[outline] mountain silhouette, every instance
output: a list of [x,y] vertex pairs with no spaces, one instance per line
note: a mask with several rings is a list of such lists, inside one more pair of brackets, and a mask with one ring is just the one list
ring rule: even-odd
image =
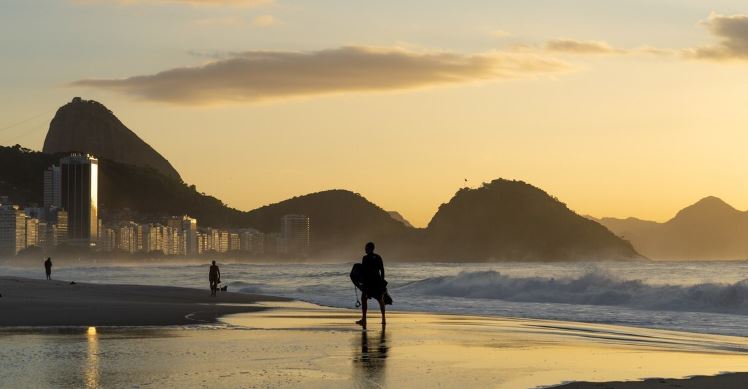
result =
[[51,122],[44,143],[43,152],[51,154],[57,153],[74,152],[90,153],[100,158],[140,166],[150,166],[165,175],[181,180],[179,173],[166,159],[129,129],[106,107],[102,104],[92,100],[86,100],[76,97],[69,103],[59,108]]
[[748,230],[748,212],[741,212],[717,197],[711,196],[702,199],[678,212],[673,218],[664,223],[660,223],[632,218],[625,219],[605,218],[596,220],[618,235],[632,242],[635,248],[644,255],[654,259],[691,260],[731,260],[748,258],[748,240],[745,235]]
[[[496,180],[478,189],[461,189],[449,203],[442,205],[426,229],[408,227],[359,194],[345,190],[330,190],[296,197],[246,212],[231,208],[216,198],[197,191],[196,187],[164,175],[154,169],[100,159],[99,200],[105,220],[116,221],[123,213],[138,221],[158,220],[162,216],[187,214],[197,218],[201,227],[236,228],[251,227],[269,233],[280,232],[280,218],[287,214],[303,214],[311,217],[312,255],[318,258],[356,260],[361,254],[363,244],[371,240],[376,242],[389,259],[468,261],[508,260],[552,260],[631,259],[639,257],[629,245],[595,222],[580,217],[541,190],[523,182]],[[16,147],[0,147],[0,164],[15,168],[0,170],[0,193],[10,193],[12,202],[24,204],[40,203],[42,199],[42,178],[45,167],[57,161],[63,154],[52,155]]]
[[616,236],[604,227],[571,211],[567,206],[540,189],[523,182],[497,179],[476,189],[463,188],[447,203],[442,205],[429,224],[426,232],[430,257],[442,260],[451,260],[457,258],[476,260],[511,260],[515,259],[542,260],[594,260],[607,259],[624,260],[641,258],[630,244]]
[[403,216],[398,212],[396,211],[388,211],[388,214],[394,219],[400,222],[406,226],[409,227],[413,227],[413,225]]
[[386,247],[390,253],[404,254],[408,244],[418,232],[391,217],[388,213],[359,194],[347,190],[335,189],[299,196],[247,212],[242,219],[243,224],[268,232],[279,230],[281,216],[289,214],[302,214],[310,218],[312,241],[312,251],[322,256],[357,258],[363,251],[364,244],[369,241],[375,241],[381,247]]
[[390,259],[470,261],[509,260],[563,260],[632,259],[640,257],[629,244],[595,222],[581,217],[543,191],[521,181],[495,180],[477,189],[461,189],[447,204],[443,204],[426,229],[414,228],[396,212],[387,212],[357,193],[340,189],[322,191],[292,198],[246,212],[235,209],[183,182],[176,171],[164,158],[127,128],[102,104],[77,98],[59,109],[52,122],[42,153],[19,147],[0,147],[0,166],[13,166],[13,169],[0,169],[0,194],[10,194],[13,202],[24,204],[42,203],[43,171],[68,151],[89,152],[99,158],[99,205],[104,222],[130,219],[141,222],[160,220],[163,216],[187,214],[198,219],[200,227],[235,228],[254,228],[267,233],[279,233],[281,217],[288,214],[302,214],[310,217],[312,241],[311,254],[317,258],[357,260],[366,241],[374,241]]

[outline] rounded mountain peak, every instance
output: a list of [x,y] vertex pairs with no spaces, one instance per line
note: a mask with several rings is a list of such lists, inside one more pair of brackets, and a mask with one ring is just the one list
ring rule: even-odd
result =
[[741,212],[719,198],[714,196],[708,196],[689,206],[679,211],[675,217],[670,221],[675,221],[692,220],[701,222],[713,219],[720,219],[726,217],[739,216]]
[[174,168],[165,158],[128,128],[104,105],[96,101],[74,97],[72,101],[59,108],[51,122],[44,142],[43,153],[61,153],[74,152],[89,153],[101,158],[139,166],[149,166],[167,176],[181,180],[179,173]]

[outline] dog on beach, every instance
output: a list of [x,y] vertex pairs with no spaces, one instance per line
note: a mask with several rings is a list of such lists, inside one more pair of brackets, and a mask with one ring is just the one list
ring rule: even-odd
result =
[[228,290],[228,285],[224,285],[224,286],[219,287],[219,290],[223,292],[227,292]]

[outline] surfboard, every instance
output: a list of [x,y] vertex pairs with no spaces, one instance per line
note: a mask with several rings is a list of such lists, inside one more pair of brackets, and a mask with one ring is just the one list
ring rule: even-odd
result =
[[363,292],[363,267],[361,263],[357,263],[353,265],[350,273],[350,277],[353,283],[357,288]]

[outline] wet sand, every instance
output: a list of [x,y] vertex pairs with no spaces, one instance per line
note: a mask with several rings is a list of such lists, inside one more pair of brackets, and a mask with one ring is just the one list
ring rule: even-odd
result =
[[39,280],[14,277],[0,277],[0,326],[136,326],[177,325],[215,322],[217,317],[228,314],[260,310],[254,303],[261,301],[282,301],[286,299],[255,295],[232,293],[218,293],[218,297],[211,297],[209,289],[201,290],[185,288],[129,285],[110,285],[79,283],[71,285],[69,281]]
[[[720,373],[745,371],[748,364],[748,339],[744,338],[593,324],[538,320],[399,312],[390,313],[387,326],[380,325],[378,311],[373,308],[367,332],[354,324],[359,312],[256,296],[224,294],[212,300],[206,291],[177,288],[80,284],[0,278],[0,324],[0,387],[96,388],[101,387],[201,387],[376,388],[381,387],[530,388],[559,386],[565,388],[685,388],[748,387],[748,375]],[[125,328],[134,325],[193,324],[227,314],[214,325]],[[82,326],[78,327],[37,327],[45,325]],[[680,380],[692,376],[708,376]],[[652,377],[668,377],[642,381]]]

